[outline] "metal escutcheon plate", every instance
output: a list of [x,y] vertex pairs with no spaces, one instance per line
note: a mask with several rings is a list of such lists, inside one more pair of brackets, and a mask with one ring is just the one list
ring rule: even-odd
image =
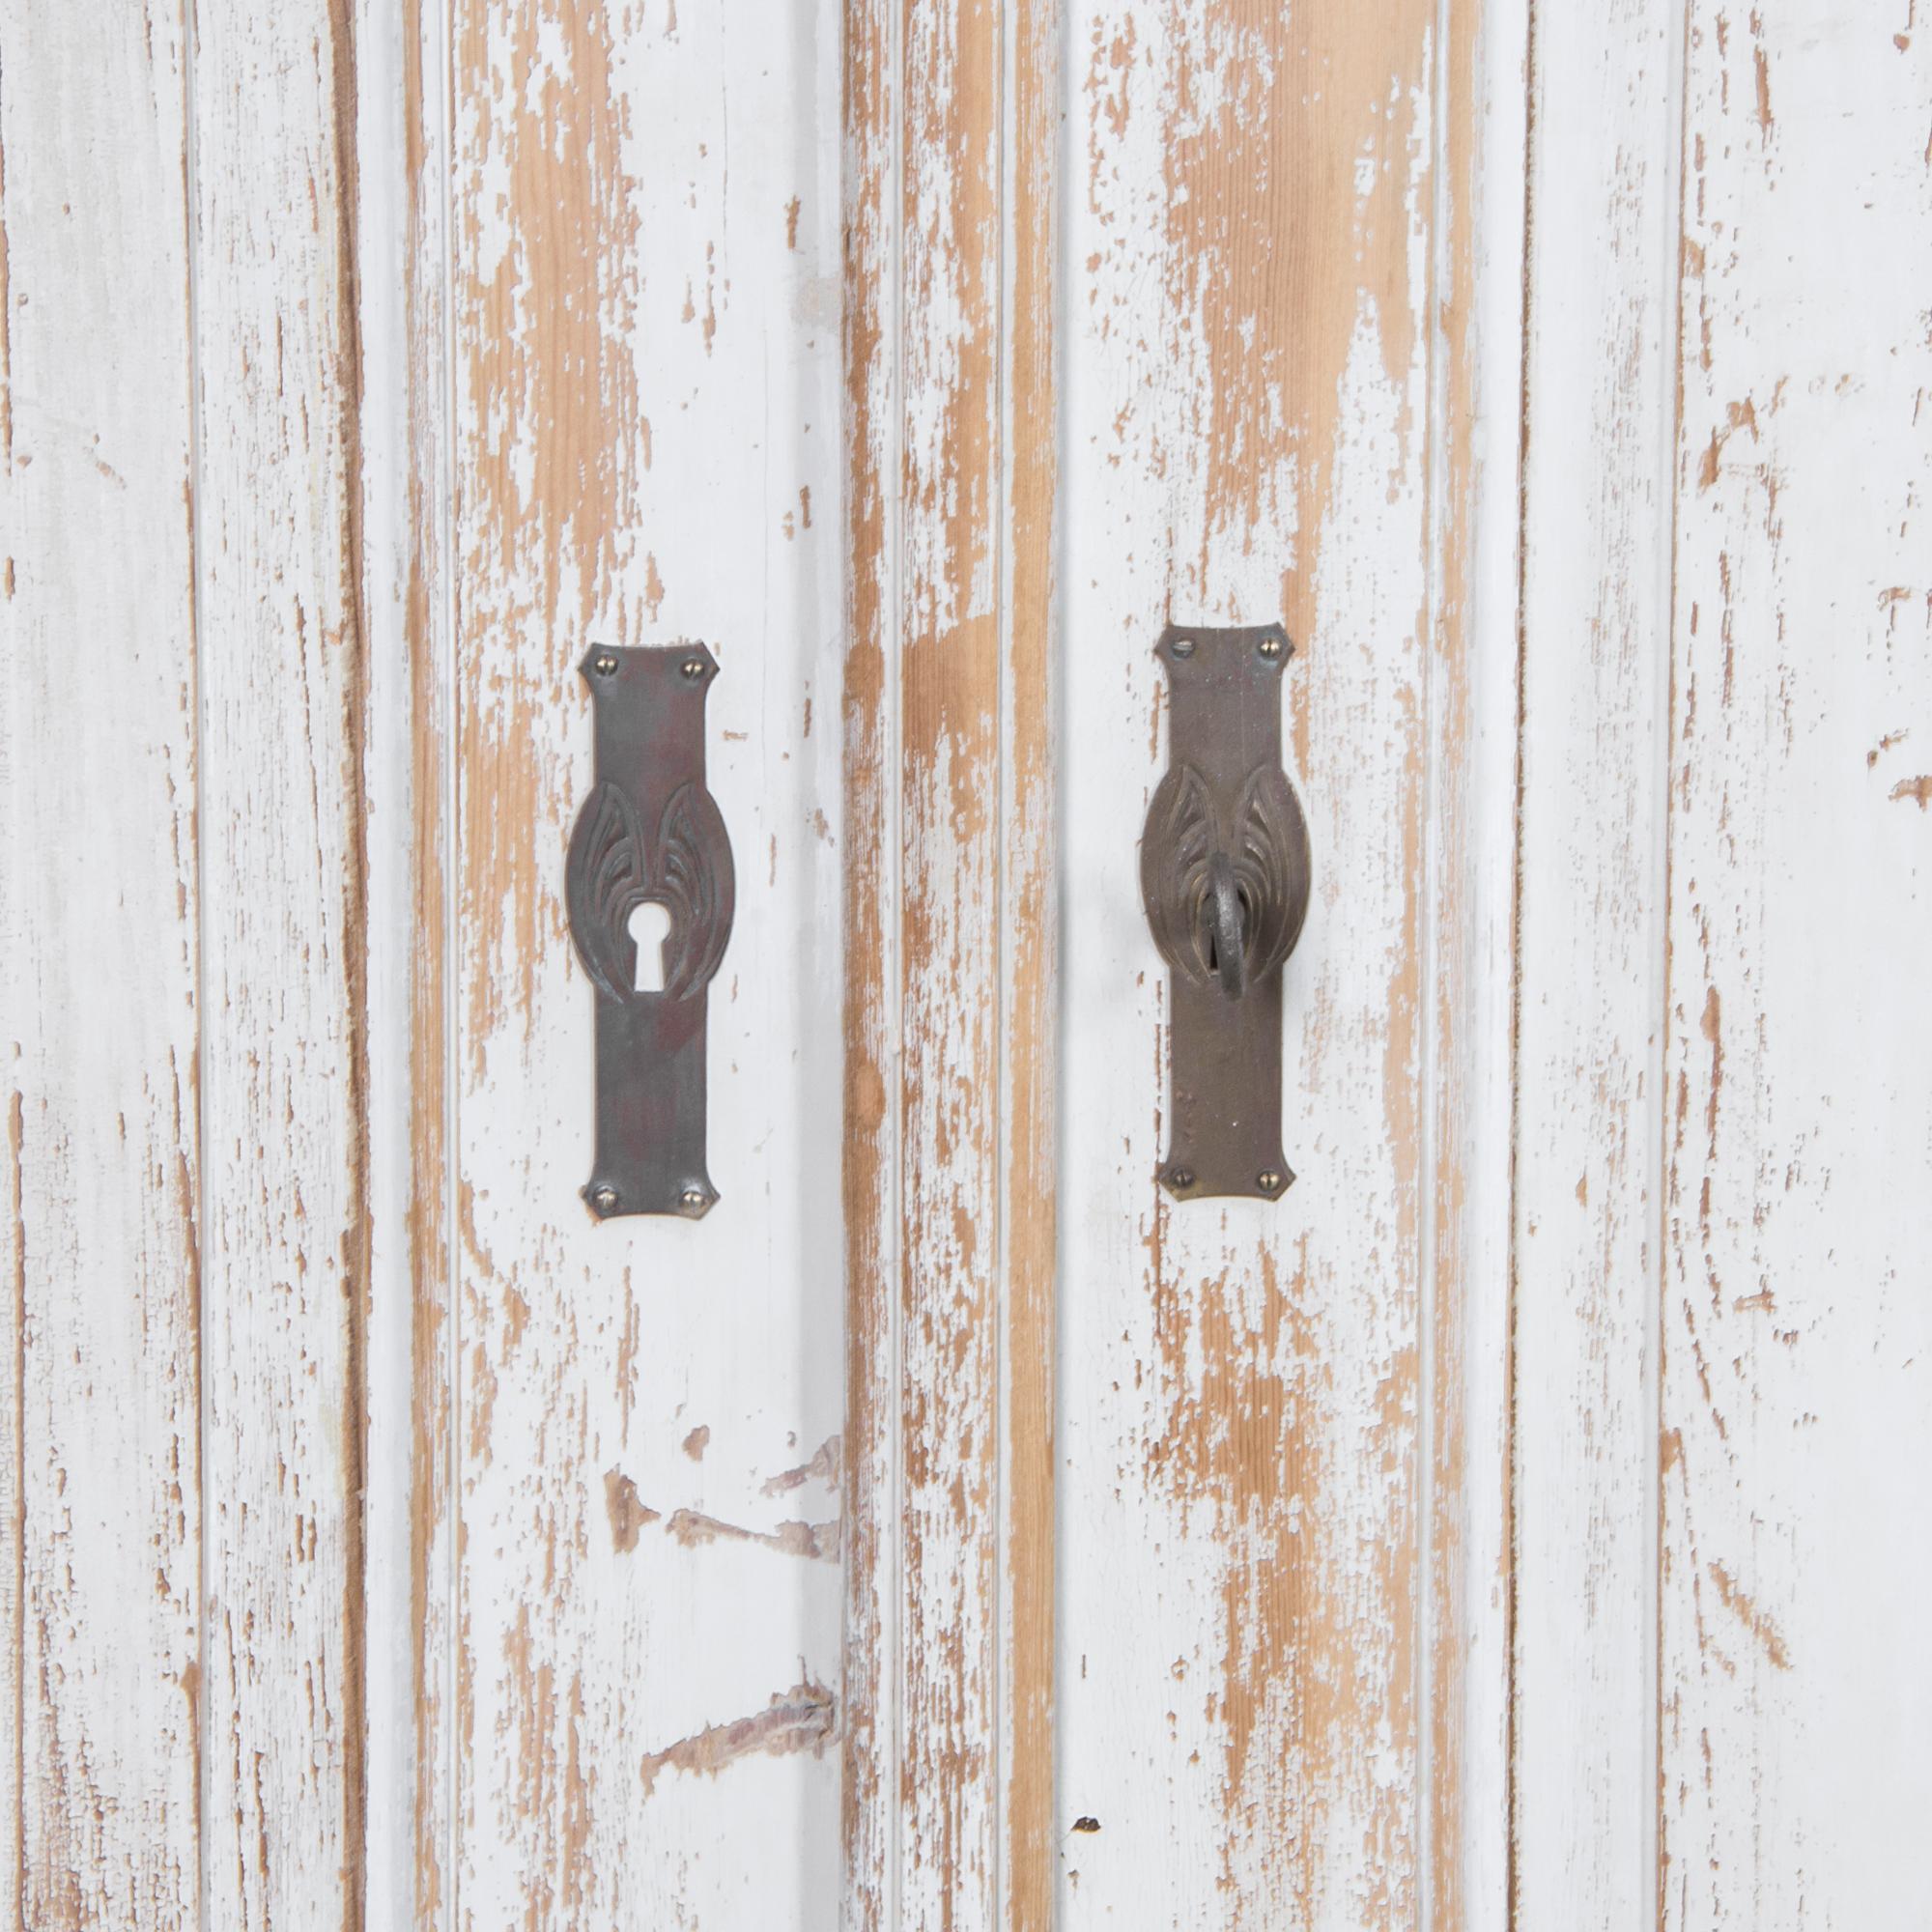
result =
[[[596,1155],[583,1196],[598,1217],[670,1213],[700,1219],[718,1200],[706,1162],[706,994],[728,941],[734,907],[734,874],[728,835],[705,782],[704,705],[719,667],[700,643],[669,648],[593,647],[579,667],[592,696],[597,781],[575,824],[566,865],[566,900],[572,936],[595,995]],[[632,918],[650,902],[663,906],[669,917],[660,989],[641,990]]]

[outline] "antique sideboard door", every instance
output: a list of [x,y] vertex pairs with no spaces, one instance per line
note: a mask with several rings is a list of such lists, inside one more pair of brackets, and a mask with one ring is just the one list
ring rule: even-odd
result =
[[1932,22],[1841,0],[0,0],[0,1925],[175,1931],[662,1932],[1696,1932],[1918,1925],[1931,1766],[1932,912]]

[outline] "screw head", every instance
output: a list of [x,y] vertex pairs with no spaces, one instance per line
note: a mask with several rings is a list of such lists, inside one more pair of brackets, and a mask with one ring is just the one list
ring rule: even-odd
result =
[[1196,647],[1195,640],[1191,638],[1183,637],[1174,639],[1170,647],[1173,657],[1183,659],[1191,657],[1194,653]]
[[613,653],[606,651],[598,654],[593,661],[593,669],[600,675],[608,676],[613,674],[618,667],[618,660]]
[[1179,1192],[1191,1188],[1195,1182],[1195,1176],[1193,1171],[1183,1166],[1175,1165],[1167,1170],[1164,1179],[1170,1189]]
[[704,660],[697,657],[691,657],[683,661],[680,667],[682,675],[688,680],[696,680],[704,675],[707,668]]
[[695,1216],[702,1215],[713,1205],[714,1197],[704,1188],[694,1186],[683,1190],[679,1197],[680,1208],[686,1212]]
[[1279,1192],[1284,1184],[1282,1174],[1273,1170],[1263,1170],[1258,1177],[1258,1184],[1264,1193],[1272,1194]]
[[1268,636],[1260,640],[1258,647],[1259,654],[1264,659],[1271,662],[1279,660],[1283,653],[1283,641],[1279,637]]
[[603,1216],[608,1216],[615,1211],[619,1204],[619,1197],[615,1189],[607,1184],[595,1188],[590,1195],[591,1204],[596,1212]]

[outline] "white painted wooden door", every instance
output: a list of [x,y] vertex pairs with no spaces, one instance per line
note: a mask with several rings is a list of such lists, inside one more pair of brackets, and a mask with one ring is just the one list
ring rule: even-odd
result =
[[[0,1899],[21,1927],[848,1928],[1918,1928],[1932,1782],[1931,1535],[1920,1494],[1932,1441],[1932,25],[1876,3],[1475,0],[0,0],[0,1016],[7,1155],[0,1427]],[[1176,1203],[1163,1194],[1168,986],[1139,905],[1137,834],[1170,750],[1155,642],[1167,622],[1287,624],[1285,744],[1313,835],[1315,903],[1285,978],[1285,1199]],[[564,845],[592,778],[584,649],[704,639],[719,662],[706,755],[738,865],[737,920],[709,1010],[711,1213],[700,1223],[590,1216],[592,998],[563,915]]]

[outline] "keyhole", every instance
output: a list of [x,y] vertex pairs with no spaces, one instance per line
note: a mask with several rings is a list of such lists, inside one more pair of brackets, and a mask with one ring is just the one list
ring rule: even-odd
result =
[[664,990],[664,944],[668,936],[671,922],[668,908],[658,901],[644,900],[636,907],[627,923],[627,932],[636,944],[636,962],[634,990],[639,993],[658,993]]

